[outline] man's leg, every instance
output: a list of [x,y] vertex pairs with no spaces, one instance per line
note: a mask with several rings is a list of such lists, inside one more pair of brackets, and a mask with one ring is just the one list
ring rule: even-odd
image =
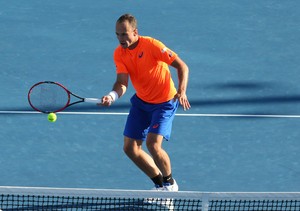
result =
[[148,133],[146,144],[149,151],[152,156],[154,161],[162,173],[163,175],[163,190],[170,191],[178,191],[178,186],[176,182],[173,178],[172,175],[171,164],[170,159],[166,151],[162,148],[163,137],[164,136],[153,133]]
[[149,151],[152,156],[155,163],[165,178],[171,174],[171,164],[170,159],[166,151],[162,148],[163,136],[158,134],[150,133],[147,135],[146,145]]
[[159,169],[156,165],[152,157],[148,154],[142,149],[142,141],[140,140],[136,140],[129,138],[125,136],[124,139],[124,145],[123,149],[127,156],[144,172],[148,177],[153,178],[160,174],[160,170]]

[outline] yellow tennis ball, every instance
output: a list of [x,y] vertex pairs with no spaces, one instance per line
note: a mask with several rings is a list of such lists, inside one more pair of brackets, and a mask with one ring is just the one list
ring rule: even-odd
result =
[[57,117],[55,113],[49,113],[48,116],[48,121],[53,122],[55,122],[57,119]]

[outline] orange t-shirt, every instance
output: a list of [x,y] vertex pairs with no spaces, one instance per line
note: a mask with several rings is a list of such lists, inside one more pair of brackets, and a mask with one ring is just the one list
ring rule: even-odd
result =
[[162,103],[171,100],[177,92],[168,66],[174,61],[177,56],[177,54],[168,48],[161,42],[151,37],[139,36],[139,44],[132,50],[127,49],[129,48],[124,49],[120,46],[117,47],[114,53],[114,59],[116,66],[116,73],[128,73],[132,82],[134,88],[135,88],[137,96],[144,101],[150,103]]

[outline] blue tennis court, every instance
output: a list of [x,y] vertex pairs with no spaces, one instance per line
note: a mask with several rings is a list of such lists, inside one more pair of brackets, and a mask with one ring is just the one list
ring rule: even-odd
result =
[[[284,1],[210,1],[206,0],[176,1],[89,1],[74,0],[60,1],[15,0],[0,2],[0,65],[1,69],[0,86],[0,128],[1,146],[0,163],[0,186],[34,186],[76,188],[141,189],[150,189],[153,183],[123,154],[123,128],[129,107],[129,99],[134,92],[131,86],[124,97],[119,100],[110,108],[103,108],[87,104],[75,106],[58,115],[57,123],[48,123],[46,115],[33,113],[27,101],[27,90],[36,82],[47,80],[58,81],[79,95],[89,97],[100,97],[110,91],[115,78],[115,67],[113,61],[113,51],[118,43],[115,34],[115,22],[121,14],[129,12],[136,16],[139,22],[139,34],[156,37],[180,55],[190,67],[190,76],[188,94],[192,107],[187,113],[180,109],[175,119],[171,140],[164,145],[172,160],[173,174],[180,186],[180,190],[193,191],[299,191],[300,161],[300,88],[299,84],[300,48],[299,42],[300,2],[296,0]],[[175,69],[170,70],[176,79]]]

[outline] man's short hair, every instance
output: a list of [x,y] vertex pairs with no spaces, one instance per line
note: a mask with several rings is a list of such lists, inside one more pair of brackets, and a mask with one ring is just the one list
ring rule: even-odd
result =
[[121,16],[120,16],[118,20],[117,19],[117,23],[122,23],[126,21],[128,21],[131,26],[135,29],[137,28],[137,21],[135,17],[133,15],[129,14],[125,14]]

